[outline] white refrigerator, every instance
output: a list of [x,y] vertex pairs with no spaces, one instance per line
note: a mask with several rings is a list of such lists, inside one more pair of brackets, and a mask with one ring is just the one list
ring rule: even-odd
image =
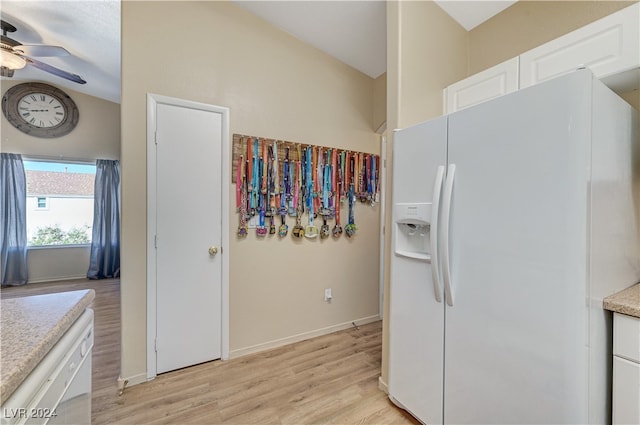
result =
[[640,132],[637,112],[594,77],[586,69],[393,133],[392,229],[393,251],[390,270],[389,359],[388,391],[392,401],[426,424],[563,424],[606,423],[610,421],[611,317],[601,308],[603,298],[640,280]]

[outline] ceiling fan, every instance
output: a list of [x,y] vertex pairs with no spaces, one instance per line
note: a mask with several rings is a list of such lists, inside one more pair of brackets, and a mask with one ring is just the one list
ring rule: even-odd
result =
[[7,77],[13,77],[15,70],[24,68],[27,64],[52,74],[80,84],[85,84],[86,82],[83,78],[78,75],[60,69],[32,58],[31,56],[43,57],[66,56],[71,55],[68,51],[62,47],[58,46],[44,45],[24,45],[17,41],[7,36],[7,33],[11,33],[16,31],[16,27],[3,20],[0,20],[2,33],[0,47],[0,76]]

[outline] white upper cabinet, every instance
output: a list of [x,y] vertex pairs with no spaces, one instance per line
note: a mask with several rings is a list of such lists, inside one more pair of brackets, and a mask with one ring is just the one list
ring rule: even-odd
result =
[[450,113],[570,72],[582,67],[590,68],[594,75],[615,91],[622,92],[640,88],[640,3],[636,3],[617,12],[526,52],[521,55],[451,85],[444,90],[444,113]]
[[[633,82],[640,63],[640,4],[635,4],[524,53],[520,57],[520,88],[524,88],[532,85],[570,72],[580,67],[588,67],[599,80],[625,73],[627,78],[612,78],[613,85],[625,85]],[[611,88],[628,89],[633,87],[613,87]]]
[[516,57],[474,75],[451,85],[446,90],[446,113],[454,112],[514,91],[518,90],[518,64],[520,60]]

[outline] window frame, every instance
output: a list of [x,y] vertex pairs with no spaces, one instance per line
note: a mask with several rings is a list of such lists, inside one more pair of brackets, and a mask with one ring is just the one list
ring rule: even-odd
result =
[[[38,196],[36,198],[36,210],[48,210],[48,201],[47,203],[48,197],[44,197]],[[42,205],[41,207],[40,202],[42,200],[44,201],[44,205]]]

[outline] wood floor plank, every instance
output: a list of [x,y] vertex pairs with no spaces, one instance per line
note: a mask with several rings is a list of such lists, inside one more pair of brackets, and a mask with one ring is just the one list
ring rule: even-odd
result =
[[6,298],[90,288],[96,290],[96,298],[92,304],[95,314],[95,340],[93,352],[92,421],[93,425],[112,424],[286,424],[419,424],[411,416],[391,403],[385,394],[378,389],[378,380],[381,364],[381,321],[227,361],[214,361],[162,374],[152,381],[128,388],[119,397],[116,382],[120,368],[120,283],[118,279],[92,281],[84,280],[25,285],[21,287],[3,288],[0,295]]

